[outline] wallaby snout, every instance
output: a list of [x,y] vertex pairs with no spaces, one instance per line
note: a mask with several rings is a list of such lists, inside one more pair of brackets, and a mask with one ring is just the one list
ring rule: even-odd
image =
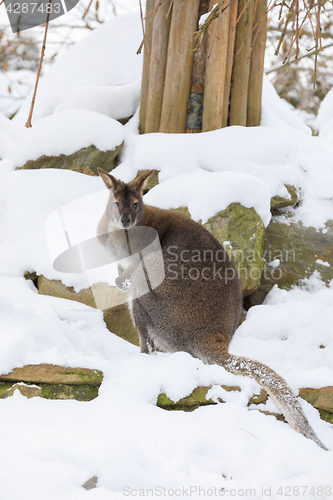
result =
[[131,220],[132,222],[131,215],[129,214],[125,214],[127,215],[122,215],[120,219],[122,225],[124,229],[128,229],[131,225]]

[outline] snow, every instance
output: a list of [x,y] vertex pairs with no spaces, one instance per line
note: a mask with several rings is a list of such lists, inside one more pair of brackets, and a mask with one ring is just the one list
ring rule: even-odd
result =
[[[138,13],[119,17],[98,29],[67,52],[42,79],[37,98],[32,129],[24,129],[30,98],[25,102],[14,121],[0,115],[0,203],[0,373],[5,373],[21,365],[47,363],[103,370],[104,378],[97,398],[90,402],[26,399],[17,391],[9,399],[0,399],[1,428],[0,469],[0,500],[45,500],[114,499],[137,496],[174,496],[195,498],[227,496],[277,499],[292,494],[304,499],[331,499],[333,452],[325,452],[284,423],[247,406],[248,398],[261,390],[255,382],[232,375],[219,366],[207,366],[185,353],[148,355],[106,330],[101,311],[73,301],[38,294],[32,283],[23,278],[24,271],[33,271],[50,279],[58,279],[78,291],[101,279],[104,271],[89,274],[55,272],[53,260],[69,245],[57,217],[61,212],[72,246],[93,237],[109,196],[101,178],[64,170],[13,170],[18,166],[41,155],[70,154],[91,144],[105,151],[125,141],[121,165],[112,173],[128,182],[139,170],[158,168],[160,184],[146,195],[145,202],[166,208],[188,206],[193,218],[204,221],[234,201],[256,209],[266,225],[270,219],[269,202],[272,195],[288,196],[284,184],[296,185],[303,199],[298,207],[289,210],[291,219],[324,231],[326,221],[333,218],[333,147],[329,136],[312,137],[309,129],[277,96],[267,80],[264,85],[262,126],[248,129],[233,127],[203,134],[138,134],[138,111],[125,127],[113,119],[133,113],[137,105],[142,58],[134,55],[142,36]],[[318,388],[333,384],[333,284],[326,286],[318,273],[289,291],[273,288],[262,306],[252,307],[231,343],[230,352],[259,360],[276,370],[296,392],[302,387]],[[168,412],[156,407],[157,396],[162,392],[175,401],[190,394],[199,384],[212,388],[207,396],[227,402],[200,408],[193,412]],[[302,400],[304,411],[316,433],[329,449],[333,449],[332,425],[321,420],[317,410]],[[87,492],[81,486],[93,476],[98,476],[97,487]],[[242,391],[227,393],[219,384],[239,386]],[[277,411],[271,400],[260,409]]]
[[65,94],[59,105],[55,108],[55,112],[71,109],[77,109],[92,110],[115,119],[131,117],[135,112],[139,104],[141,87],[141,79],[140,79],[128,85],[101,87],[102,86],[89,86],[68,90]]
[[[116,86],[120,87],[135,83],[141,76],[142,56],[135,54],[142,38],[142,33],[139,12],[123,15],[103,24],[99,29],[95,30],[68,50],[49,70],[40,81],[38,89],[38,98],[35,105],[34,114],[34,122],[54,112],[64,98],[66,106],[66,94],[79,88],[81,98],[85,87],[109,87]],[[23,126],[26,121],[31,101],[30,94],[14,118],[15,124]],[[127,118],[127,104],[126,104],[122,118]]]
[[124,138],[123,126],[115,120],[94,111],[78,110],[72,110],[70,111],[64,111],[50,115],[37,121],[32,128],[25,128],[22,132],[13,156],[16,166],[21,167],[29,160],[35,160],[44,155],[49,156],[58,156],[62,154],[69,155],[83,148],[93,145],[102,151],[113,150],[123,142]]
[[16,113],[21,106],[27,95],[31,90],[35,84],[36,76],[34,72],[27,70],[13,71],[15,70],[4,71],[2,70],[0,74],[0,115],[2,112],[5,116],[10,117]]
[[237,202],[248,208],[253,207],[264,222],[266,227],[269,223],[271,218],[270,207],[271,194],[267,184],[257,177],[237,172],[210,172],[198,169],[189,173],[184,173],[176,175],[157,186],[146,195],[145,203],[167,209],[187,206],[193,220],[200,221],[204,224],[212,217],[229,206],[232,202]]

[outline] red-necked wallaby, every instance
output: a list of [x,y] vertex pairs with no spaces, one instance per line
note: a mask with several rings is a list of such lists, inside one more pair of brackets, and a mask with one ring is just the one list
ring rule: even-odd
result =
[[[151,353],[155,348],[168,352],[185,351],[209,364],[218,364],[233,374],[252,377],[269,393],[293,428],[318,444],[321,448],[326,449],[311,427],[297,399],[284,380],[271,369],[257,361],[229,354],[228,348],[233,335],[239,324],[242,311],[242,290],[238,275],[228,255],[218,241],[202,226],[188,218],[175,212],[144,205],[142,198],[144,187],[153,170],[126,184],[99,168],[98,171],[110,193],[108,205],[98,227],[99,240],[120,258],[126,254],[126,238],[119,237],[119,233],[134,234],[141,227],[152,227],[158,234],[163,260],[165,276],[161,283],[147,292],[146,276],[133,261],[123,264],[116,282],[119,288],[127,289],[130,299],[129,304],[133,320],[139,334],[142,353]],[[145,262],[151,273],[158,272],[161,260],[155,251],[147,255]]]

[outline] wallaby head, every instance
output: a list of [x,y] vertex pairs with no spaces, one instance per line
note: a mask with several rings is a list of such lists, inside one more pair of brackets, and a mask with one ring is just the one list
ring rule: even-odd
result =
[[128,183],[125,183],[117,179],[103,169],[97,168],[98,172],[104,182],[110,193],[110,196],[107,208],[108,220],[115,226],[121,229],[128,229],[138,224],[142,219],[144,215],[144,206],[142,198],[144,188],[149,178],[154,173],[154,169],[145,173]]

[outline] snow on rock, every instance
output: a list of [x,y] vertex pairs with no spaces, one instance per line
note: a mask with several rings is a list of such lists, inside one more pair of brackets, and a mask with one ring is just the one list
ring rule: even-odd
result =
[[128,85],[104,87],[100,86],[88,87],[82,87],[66,91],[59,105],[55,108],[55,112],[71,109],[81,109],[94,111],[115,119],[127,118],[133,115],[138,107],[140,98],[141,86],[141,81],[140,79],[135,82]]
[[[131,121],[125,126],[126,148],[122,157],[123,161],[112,173],[125,181],[131,180],[140,169],[159,169],[159,189],[160,200],[169,196],[169,185],[166,181],[181,173],[191,176],[193,171],[200,169],[209,172],[232,172],[254,176],[266,183],[272,196],[286,196],[285,184],[290,184],[300,190],[302,202],[293,212],[294,220],[298,220],[307,226],[312,226],[318,229],[324,227],[327,220],[333,219],[333,205],[332,201],[333,183],[333,148],[327,141],[317,137],[309,136],[306,128],[305,132],[290,126],[281,127],[281,120],[278,127],[269,126],[269,120],[266,126],[248,128],[236,126],[199,134],[161,134],[161,133],[138,135],[133,132]],[[153,201],[159,202],[157,196]],[[134,116],[133,123],[138,119]],[[236,197],[240,194],[235,192]]]
[[[142,38],[142,31],[139,13],[135,12],[118,16],[102,25],[68,50],[50,69],[42,78],[39,83],[38,92],[34,110],[33,123],[52,113],[65,97],[67,92],[83,87],[103,87],[128,86],[141,78],[142,56],[135,54]],[[13,120],[18,126],[23,126],[27,118],[31,101],[31,95],[29,95]],[[126,88],[123,95],[132,101],[133,97]],[[129,104],[125,101],[124,118],[126,114]],[[135,85],[132,90],[136,96],[137,90]],[[118,103],[118,113],[121,109],[121,103]]]
[[191,172],[179,174],[158,185],[145,196],[145,203],[165,209],[176,208],[183,206],[188,207],[192,219],[196,221],[202,220],[203,224],[219,212],[226,209],[231,203],[236,202],[248,208],[253,207],[267,226],[271,219],[270,206],[270,191],[266,183],[257,177],[247,174],[236,172],[210,172],[200,169]]
[[32,128],[23,130],[19,139],[13,156],[17,167],[21,167],[29,160],[35,160],[44,155],[49,156],[57,156],[62,154],[69,155],[85,147],[92,145],[102,151],[112,150],[123,142],[124,138],[123,126],[115,120],[94,111],[78,110],[70,110],[53,114],[37,121]]
[[88,233],[88,238],[96,234],[97,225],[105,209],[108,193],[100,177],[89,176],[75,172],[62,170],[48,169],[39,170],[20,170],[3,174],[1,186],[0,213],[2,222],[1,241],[6,243],[0,245],[0,275],[9,276],[22,276],[26,270],[35,270],[38,275],[42,274],[51,279],[59,279],[69,286],[73,286],[79,289],[91,286],[88,279],[84,274],[77,274],[57,273],[53,268],[53,262],[48,251],[45,228],[46,220],[50,214],[73,200],[98,192],[102,193],[89,202],[89,197],[86,203],[86,210],[82,212],[81,217],[77,217],[77,224],[84,235]]

